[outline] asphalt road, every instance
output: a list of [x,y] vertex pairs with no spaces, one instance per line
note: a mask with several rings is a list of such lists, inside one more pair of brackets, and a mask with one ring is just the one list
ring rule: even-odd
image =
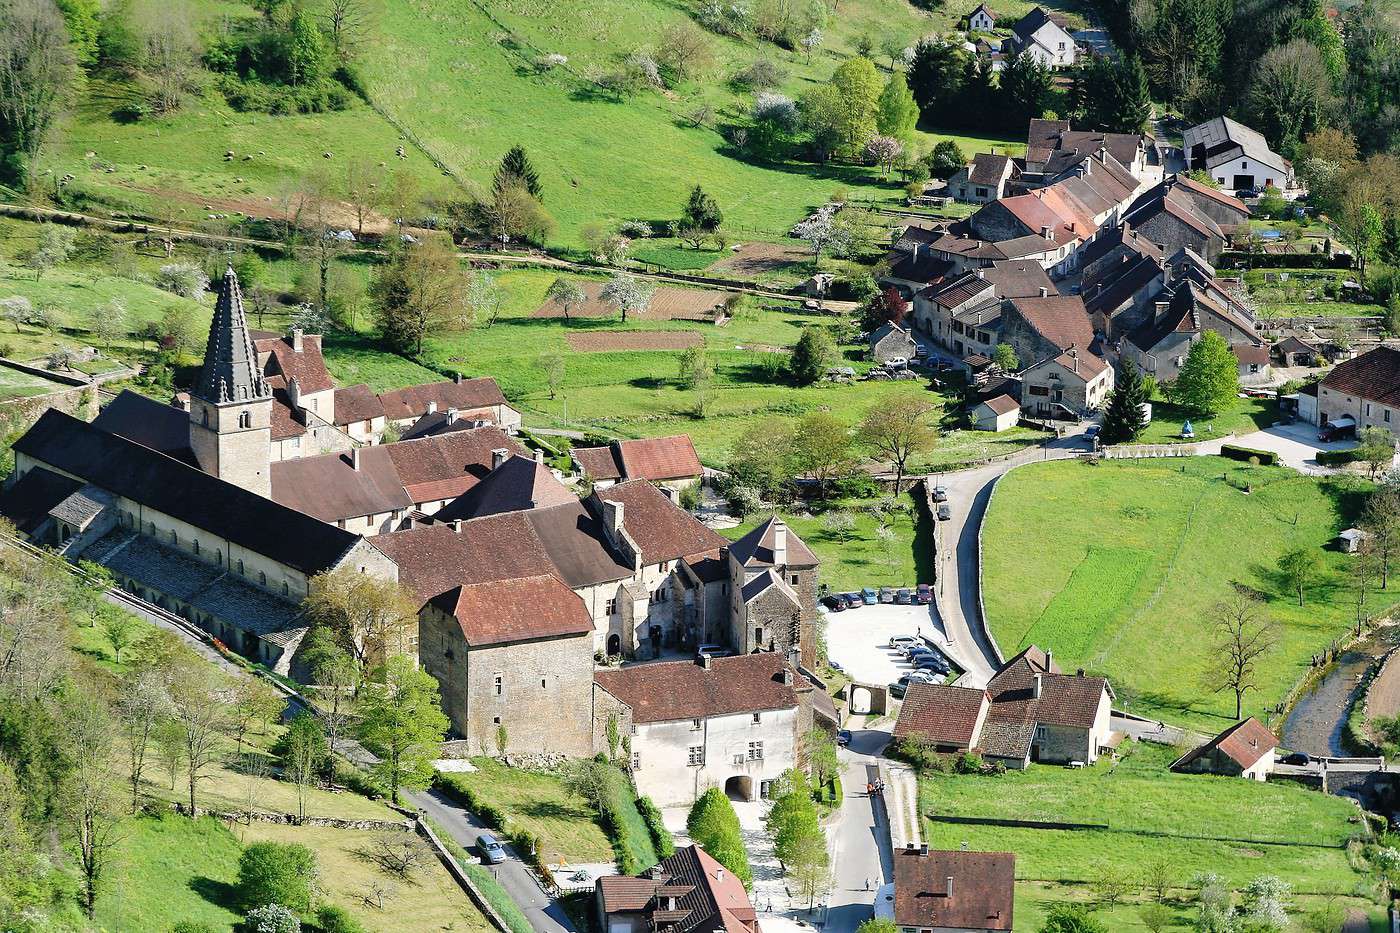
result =
[[845,797],[839,821],[834,830],[833,884],[823,933],[853,933],[860,923],[872,916],[876,890],[883,881],[892,880],[892,857],[887,819],[881,799],[866,797],[865,785],[876,778],[876,758],[891,738],[888,732],[872,730],[855,730],[849,747],[840,752],[843,768],[842,780]]
[[[573,933],[574,929],[566,914],[540,887],[535,877],[507,844],[508,859],[499,865],[488,866],[512,900],[521,908],[534,930],[544,933]],[[477,836],[490,830],[460,806],[438,792],[432,789],[420,792],[411,792],[406,795],[420,811],[429,817],[470,854],[476,854],[474,848]]]

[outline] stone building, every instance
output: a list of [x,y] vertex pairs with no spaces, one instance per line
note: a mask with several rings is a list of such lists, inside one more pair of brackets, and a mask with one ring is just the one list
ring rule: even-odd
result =
[[1369,427],[1381,427],[1400,438],[1400,348],[1382,345],[1338,364],[1318,385],[1316,423],[1320,425],[1346,417],[1353,418],[1358,433]]
[[1087,353],[1094,342],[1093,324],[1080,297],[1074,296],[1049,296],[1013,299],[1005,303],[1002,310],[1000,341],[1011,346],[1022,366],[1029,366],[1041,360],[1058,356],[1072,347]]
[[761,933],[756,911],[741,880],[698,846],[690,845],[679,849],[637,877],[618,875],[599,877],[596,882],[595,899],[599,930],[605,933]]
[[1096,355],[1072,347],[1058,356],[1035,363],[1020,374],[1022,385],[1020,408],[1031,417],[1040,418],[1080,420],[1102,407],[1114,385],[1113,368]]
[[888,915],[902,933],[1000,933],[1013,930],[1015,867],[1015,853],[959,850],[931,851],[927,845],[916,847],[912,843],[894,854],[893,902]]
[[729,643],[738,652],[769,650],[789,657],[793,652],[804,667],[811,669],[816,665],[816,635],[819,561],[803,541],[776,515],[727,547],[731,607]]
[[613,441],[603,447],[575,447],[570,452],[575,464],[584,477],[591,481],[595,489],[605,488],[622,481],[642,479],[674,492],[699,483],[703,475],[703,468],[688,434],[663,437]]
[[1275,764],[1274,750],[1278,744],[1275,735],[1254,717],[1249,717],[1192,750],[1172,764],[1172,770],[1187,773],[1202,773],[1241,777],[1251,780],[1266,781]]
[[907,328],[890,321],[878,328],[870,334],[869,339],[871,360],[878,363],[883,363],[893,359],[913,360],[916,356],[917,344]]

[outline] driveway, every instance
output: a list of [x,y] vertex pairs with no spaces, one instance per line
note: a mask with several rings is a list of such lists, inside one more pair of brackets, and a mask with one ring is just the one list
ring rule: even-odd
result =
[[1198,446],[1199,452],[1203,454],[1219,454],[1220,447],[1225,443],[1265,450],[1278,454],[1282,463],[1304,473],[1317,474],[1336,472],[1332,469],[1318,464],[1316,457],[1319,451],[1331,451],[1353,449],[1357,443],[1353,440],[1330,442],[1320,442],[1317,438],[1317,426],[1305,423],[1280,424],[1225,441],[1209,441]]
[[[826,634],[828,655],[840,665],[847,675],[857,682],[879,685],[892,683],[913,668],[897,652],[887,646],[892,636],[925,637],[940,649],[952,654],[952,648],[935,622],[933,608],[927,605],[902,605],[880,604],[826,614],[827,626]],[[962,662],[955,654],[951,656],[961,666]]]
[[832,829],[833,853],[832,888],[829,897],[824,933],[851,933],[865,920],[871,918],[876,890],[883,882],[892,880],[892,858],[888,822],[881,798],[866,796],[865,784],[877,778],[877,758],[891,737],[888,732],[855,728],[854,722],[851,744],[840,752],[844,801],[838,818]]

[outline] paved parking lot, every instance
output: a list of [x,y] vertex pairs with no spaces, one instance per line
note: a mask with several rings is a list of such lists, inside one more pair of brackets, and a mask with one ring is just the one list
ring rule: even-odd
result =
[[835,613],[826,611],[828,654],[856,681],[873,684],[887,684],[895,681],[912,667],[887,645],[890,638],[899,635],[910,635],[929,639],[935,647],[944,648],[946,641],[933,622],[932,607],[925,605],[904,605],[878,604]]
[[1326,467],[1320,467],[1315,458],[1319,450],[1329,451],[1350,449],[1356,446],[1356,441],[1350,440],[1323,443],[1317,439],[1318,427],[1305,423],[1296,423],[1289,425],[1278,425],[1234,438],[1228,442],[1243,446],[1266,450],[1277,453],[1284,464],[1306,472],[1327,471]]

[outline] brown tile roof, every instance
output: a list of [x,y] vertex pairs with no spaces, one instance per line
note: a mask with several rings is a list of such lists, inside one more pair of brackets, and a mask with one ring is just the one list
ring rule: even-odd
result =
[[1011,161],[1007,156],[988,153],[979,153],[974,156],[969,172],[969,182],[973,184],[988,185],[994,186],[1000,184],[1005,176]]
[[660,884],[658,880],[652,878],[617,875],[597,878],[598,889],[601,893],[603,912],[609,914],[639,912],[647,907]]
[[1073,346],[1086,350],[1094,340],[1093,326],[1082,299],[1077,296],[1050,296],[1011,299],[1011,303],[1029,325],[1051,343],[1063,350]]
[[979,717],[988,700],[986,691],[953,686],[917,683],[910,685],[893,732],[896,738],[915,737],[934,744],[949,744],[969,747],[974,744]]
[[[756,913],[741,882],[700,847],[692,845],[677,850],[641,877],[613,876],[598,878],[597,887],[605,914],[645,913],[646,929],[675,933],[760,933]],[[662,909],[669,904],[669,898],[675,898],[675,909]]]
[[[946,851],[934,850],[926,852],[904,849],[894,854],[894,922],[901,927],[1007,931],[1012,930],[1015,871],[1015,855],[1007,852]],[[953,891],[948,890],[951,877]]]
[[995,287],[995,293],[1000,299],[1039,296],[1041,287],[1047,289],[1052,295],[1055,291],[1054,286],[1044,268],[1039,262],[1009,259],[993,262],[991,266],[982,270],[985,279]]
[[575,463],[585,475],[595,480],[616,480],[622,478],[622,467],[616,458],[614,448],[610,445],[598,447],[575,447],[569,452]]
[[[711,659],[709,670],[696,661],[654,662],[628,665],[616,670],[601,669],[595,672],[595,682],[631,709],[634,723],[653,723],[794,708],[799,704],[796,685],[811,686],[794,673],[779,652],[760,652],[752,654]],[[792,674],[793,684],[783,683],[784,670]]]
[[458,586],[555,573],[555,566],[521,514],[517,513],[472,521],[470,534],[457,534],[447,525],[428,525],[371,537],[367,541],[398,564],[400,581],[411,589],[420,602],[424,603]]
[[298,408],[294,408],[285,387],[285,381],[279,376],[266,377],[265,382],[272,391],[272,401],[270,419],[270,440],[283,440],[304,435],[307,430],[302,412]]
[[702,476],[703,470],[690,437],[683,434],[664,437],[620,441],[617,445],[624,475],[628,479],[642,479],[654,481],[671,480]]
[[449,521],[577,502],[577,497],[556,479],[548,467],[528,456],[515,455],[490,472],[472,488],[434,515],[436,521]]
[[[774,525],[780,519],[775,515],[728,546],[731,554],[741,565],[752,567],[773,565]],[[791,528],[787,525],[787,563],[792,566],[803,567],[819,566],[819,559]]]
[[429,402],[435,402],[439,412],[454,408],[461,412],[476,408],[483,408],[508,404],[494,378],[482,377],[457,381],[448,381],[403,388],[381,394],[380,398],[387,417],[394,421],[418,417],[427,412]]
[[681,509],[667,496],[646,480],[630,480],[594,492],[590,499],[590,510],[595,515],[602,515],[601,501],[619,502],[623,505],[623,523],[626,531],[641,550],[644,564],[659,563],[715,550],[727,543],[725,539],[710,529],[692,515]]
[[385,415],[384,408],[378,397],[367,384],[362,383],[337,389],[334,395],[334,408],[335,424],[344,426],[361,421],[371,420]]
[[593,631],[592,619],[582,601],[572,590],[552,574],[541,574],[494,582],[464,585],[447,592],[432,601],[458,620],[465,642],[471,647],[516,643],[525,641],[587,635]]
[[1173,768],[1180,768],[1204,756],[1217,749],[1233,761],[1243,770],[1247,770],[1272,751],[1278,744],[1275,735],[1254,717],[1249,717],[1227,729],[1207,742],[1196,748],[1175,763]]
[[278,461],[271,464],[272,499],[282,504],[330,523],[342,520],[403,510],[412,506],[413,501],[405,490],[386,446],[357,448],[354,452],[336,453]]
[[1055,358],[1054,362],[1070,372],[1080,376],[1086,381],[1093,379],[1105,371],[1109,366],[1103,359],[1092,353],[1076,351],[1072,354],[1067,352]]
[[1321,383],[1323,388],[1390,406],[1400,406],[1400,349],[1383,345],[1340,363],[1330,371]]
[[1017,400],[1006,394],[1002,394],[986,400],[981,404],[986,404],[995,414],[1002,415],[1010,413],[1019,409],[1020,405]]
[[503,448],[518,454],[527,453],[520,444],[498,427],[490,426],[383,445],[389,451],[404,486],[417,503],[453,499],[467,491],[489,472],[492,459],[491,450]]
[[264,376],[281,375],[288,383],[293,378],[298,379],[302,393],[312,393],[334,389],[334,383],[327,370],[322,353],[320,335],[304,335],[302,339],[302,350],[299,354],[293,347],[293,337],[284,335],[264,336],[267,332],[259,332],[253,343],[259,354],[270,354],[263,368]]
[[[1005,663],[987,684],[992,703],[987,719],[988,730],[995,724],[1020,738],[1037,723],[1089,729],[1094,723],[1102,696],[1110,689],[1106,678],[1077,675],[1064,675],[1043,652],[1032,646]],[[1041,696],[1034,696],[1036,674],[1040,674]],[[983,741],[983,749],[997,754]]]
[[1245,217],[1249,217],[1250,209],[1242,201],[1215,188],[1199,182],[1184,174],[1180,174],[1175,177],[1174,183],[1197,194],[1211,199],[1223,205],[1234,209],[1239,212]]

